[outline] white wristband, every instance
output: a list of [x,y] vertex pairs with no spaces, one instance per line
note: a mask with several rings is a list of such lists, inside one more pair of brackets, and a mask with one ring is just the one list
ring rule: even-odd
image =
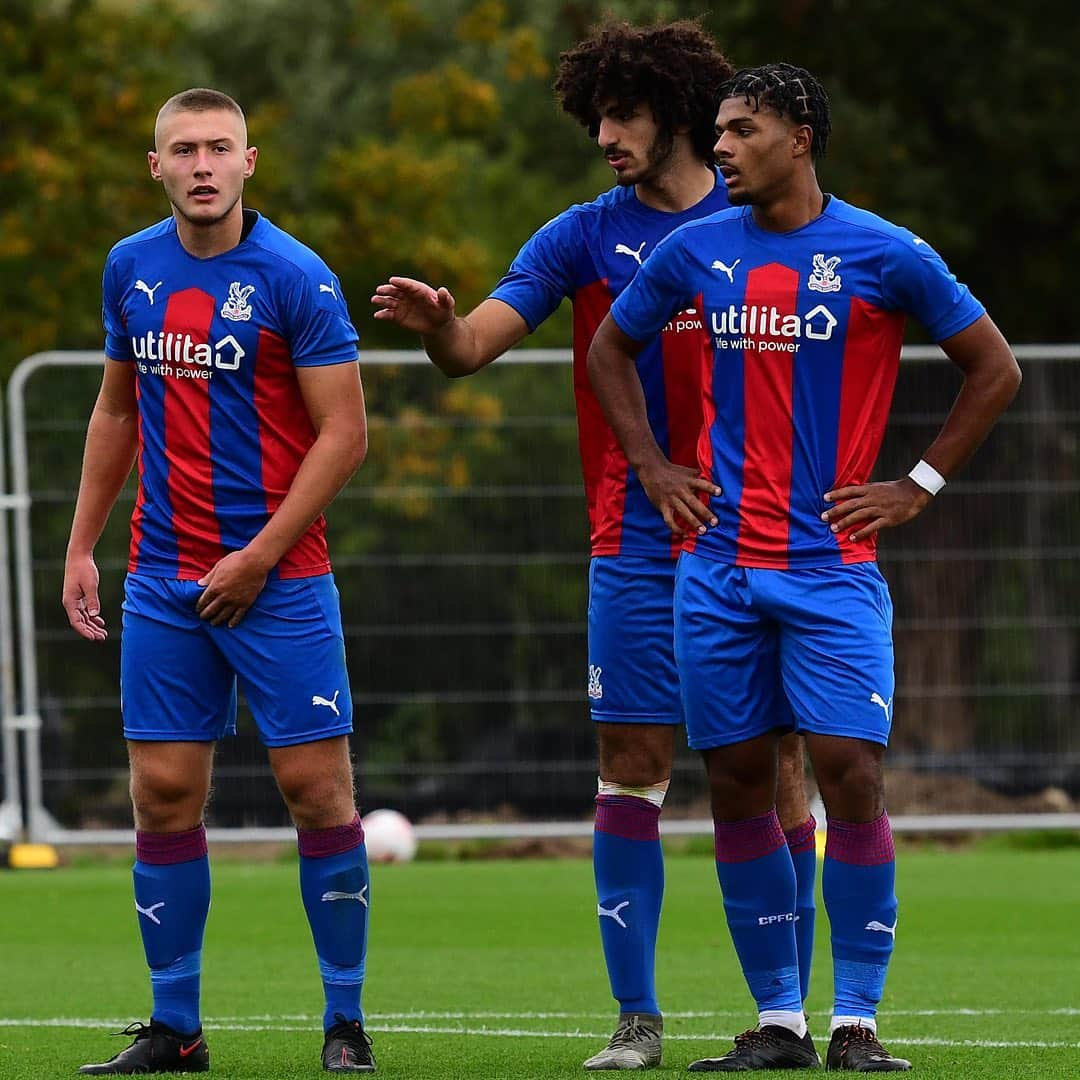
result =
[[908,475],[916,484],[933,496],[939,493],[946,483],[945,479],[932,465],[921,459],[911,470]]

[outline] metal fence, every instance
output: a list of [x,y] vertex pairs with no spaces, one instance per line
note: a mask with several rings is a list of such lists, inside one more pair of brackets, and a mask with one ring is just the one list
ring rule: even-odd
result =
[[[394,805],[422,823],[421,835],[565,835],[589,833],[596,750],[584,692],[587,536],[568,353],[519,350],[471,379],[447,382],[420,353],[366,353],[362,360],[370,418],[370,458],[331,509],[329,537],[342,603],[357,725],[354,745],[362,806]],[[974,461],[925,515],[883,539],[881,558],[896,604],[897,686],[890,783],[891,816],[901,830],[1080,824],[1080,451],[1080,346],[1027,346],[1016,350],[1026,373],[1021,395]],[[56,842],[91,842],[129,836],[130,821],[118,691],[119,608],[133,486],[117,507],[98,549],[103,608],[113,633],[105,645],[85,644],[70,632],[59,603],[63,558],[88,414],[100,379],[100,353],[50,353],[28,358],[7,387],[13,492],[0,506],[14,513],[19,695],[14,696],[6,551],[0,550],[0,661],[3,665],[4,813],[9,821],[24,802],[31,836]],[[292,835],[252,723],[242,710],[239,735],[219,747],[209,822],[216,836],[243,839]],[[906,349],[878,476],[903,475],[929,444],[952,399],[960,377],[935,347]],[[677,756],[665,831],[708,832],[706,791],[698,758],[683,748]],[[21,736],[23,792],[14,745]]]

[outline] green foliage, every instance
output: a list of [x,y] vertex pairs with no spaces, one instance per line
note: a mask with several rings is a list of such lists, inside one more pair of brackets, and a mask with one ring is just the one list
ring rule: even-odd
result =
[[149,179],[146,163],[156,107],[175,90],[178,72],[200,70],[176,45],[183,39],[179,9],[160,2],[125,11],[103,8],[94,2],[41,4],[28,0],[11,0],[0,7],[0,114],[4,117],[0,172],[0,370],[5,374],[20,357],[43,349],[95,347],[102,339],[100,323],[100,280],[105,254],[120,237],[164,216],[166,207],[156,186]]
[[[700,3],[624,0],[536,6],[520,0],[236,0],[228,5],[10,0],[0,11],[0,105],[6,122],[0,169],[0,370],[34,349],[97,345],[99,267],[112,242],[167,211],[143,164],[157,105],[175,90],[205,81],[235,95],[248,110],[252,137],[263,153],[247,199],[325,254],[340,272],[367,344],[403,344],[400,335],[367,319],[366,295],[391,272],[420,275],[452,286],[463,309],[480,300],[527,236],[553,213],[606,187],[610,178],[585,133],[557,113],[548,90],[559,54],[608,11],[636,21],[699,15]],[[963,0],[955,4],[772,0],[721,5],[703,18],[740,65],[785,56],[820,72],[833,98],[836,136],[821,173],[828,189],[909,225],[940,248],[1015,339],[1075,338],[1068,289],[1080,247],[1079,149],[1061,126],[1080,90],[1078,23],[1064,4],[1041,0],[1018,9]],[[536,344],[565,342],[569,326],[563,314],[540,331]]]
[[[577,0],[540,5],[520,0],[233,0],[229,4],[99,0],[6,0],[0,12],[0,376],[31,351],[100,345],[100,270],[111,244],[169,211],[145,164],[156,108],[168,95],[194,84],[216,85],[242,102],[261,158],[244,199],[321,253],[340,275],[365,346],[415,347],[413,339],[370,318],[367,297],[391,273],[415,276],[451,287],[463,312],[482,300],[531,232],[571,203],[590,199],[610,184],[610,173],[589,137],[554,106],[550,86],[559,56],[607,12],[636,21],[696,16],[707,6],[693,0]],[[1015,340],[1075,340],[1073,279],[1080,257],[1080,150],[1065,129],[1080,92],[1080,23],[1070,5],[1038,0],[1019,6],[872,0],[731,0],[701,16],[739,65],[784,57],[819,73],[833,97],[834,139],[820,172],[826,189],[910,226],[934,244]],[[558,427],[552,445],[535,446],[535,429],[504,423],[518,412],[564,417],[572,408],[565,370],[525,385],[524,372],[447,383],[430,370],[365,372],[372,421],[370,461],[332,516],[336,555],[418,559],[433,552],[552,550],[558,537],[580,536],[581,565],[513,567],[493,579],[453,566],[408,583],[404,597],[378,591],[345,598],[347,622],[394,622],[403,606],[434,604],[433,619],[468,610],[479,588],[495,592],[491,618],[557,623],[580,619],[584,606],[585,511],[576,492],[552,516],[518,516],[503,498],[475,496],[476,487],[536,483],[567,476],[575,452],[573,426]],[[49,447],[35,461],[35,487],[51,490],[34,508],[38,551],[62,552],[76,476],[69,463],[93,394],[56,394]],[[466,752],[451,723],[436,729],[422,694],[381,718],[366,750],[376,764]],[[975,650],[968,636],[926,646],[990,680],[1009,664],[1016,680],[1063,681],[1043,640],[1018,633]],[[494,643],[482,658],[513,685],[553,686],[565,657],[557,636],[543,646],[524,634]],[[1026,599],[1052,617],[1077,588],[1076,560],[1052,580],[1037,566],[1004,573],[993,594],[998,611],[1022,610]],[[961,723],[951,702],[942,702],[935,730],[1033,731],[1042,721],[1040,700],[977,705]],[[114,674],[79,661],[43,671],[43,684],[104,698]],[[1064,428],[1023,453],[1066,480],[1076,467],[1071,434]],[[359,684],[380,673],[391,687],[416,685],[407,655],[359,656]],[[570,326],[566,305],[529,340],[539,346],[568,345]],[[1048,533],[1075,529],[1075,506],[1043,498]],[[937,568],[963,611],[980,597],[974,583]],[[425,669],[431,694],[470,673],[450,659],[439,677]],[[37,582],[39,609],[55,612],[55,564]],[[1010,527],[975,508],[972,529]],[[118,509],[107,539],[116,552],[125,525]],[[512,737],[527,721],[511,712],[501,719]],[[928,586],[922,568],[898,593]],[[486,421],[462,434],[465,418]]]

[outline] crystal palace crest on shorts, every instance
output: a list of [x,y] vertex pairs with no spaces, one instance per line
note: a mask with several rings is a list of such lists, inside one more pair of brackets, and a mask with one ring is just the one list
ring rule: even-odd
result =
[[602,699],[603,695],[603,690],[601,681],[602,671],[602,667],[595,665],[589,665],[588,674],[587,692],[589,697],[594,700]]

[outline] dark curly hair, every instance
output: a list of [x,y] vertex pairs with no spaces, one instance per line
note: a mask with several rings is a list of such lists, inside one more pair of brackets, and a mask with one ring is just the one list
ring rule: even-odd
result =
[[600,127],[600,108],[610,102],[625,109],[644,103],[649,106],[664,138],[671,139],[679,127],[687,126],[695,154],[706,162],[713,162],[718,87],[733,76],[734,69],[710,35],[694,19],[641,27],[622,21],[608,21],[595,28],[590,38],[561,54],[554,90],[562,109],[577,120],[595,137]]
[[831,131],[831,121],[828,95],[819,81],[805,69],[786,63],[772,63],[740,70],[720,88],[720,100],[740,96],[758,112],[762,106],[768,106],[798,123],[811,126],[814,135],[810,153],[814,159],[824,156]]

